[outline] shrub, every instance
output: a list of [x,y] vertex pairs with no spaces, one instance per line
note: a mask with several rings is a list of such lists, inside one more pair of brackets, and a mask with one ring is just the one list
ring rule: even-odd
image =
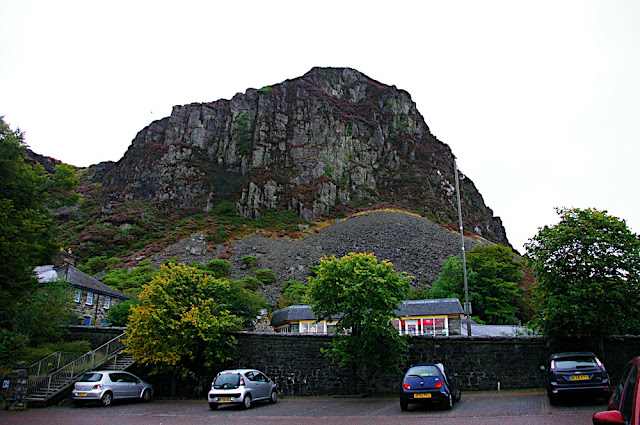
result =
[[270,285],[276,282],[277,278],[273,270],[267,269],[260,269],[255,271],[256,278],[260,280],[264,285]]
[[213,259],[206,264],[204,268],[208,271],[212,273],[214,277],[219,278],[224,278],[229,276],[231,272],[231,264],[229,260],[223,259]]
[[242,281],[246,290],[256,291],[260,286],[262,282],[258,279],[254,277],[248,277],[242,280]]
[[250,269],[252,269],[257,265],[259,261],[257,257],[249,255],[246,255],[242,257],[242,259],[243,263]]
[[78,269],[90,275],[93,275],[105,269],[107,266],[108,257],[105,255],[101,256],[93,257],[87,260],[85,264],[81,265],[78,265]]
[[236,209],[235,204],[229,201],[223,201],[215,207],[211,212],[215,215],[232,217],[236,215]]
[[127,321],[132,311],[131,308],[139,304],[138,300],[131,299],[126,301],[118,303],[111,307],[106,317],[106,321],[107,320],[111,326],[122,327],[127,326]]

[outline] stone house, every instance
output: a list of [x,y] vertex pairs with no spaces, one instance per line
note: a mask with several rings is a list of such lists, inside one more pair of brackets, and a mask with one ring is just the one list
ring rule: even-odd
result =
[[36,267],[35,271],[41,283],[56,281],[64,281],[71,285],[74,289],[74,308],[78,315],[78,320],[82,326],[87,326],[91,325],[100,326],[107,326],[106,316],[110,308],[118,303],[130,299],[126,295],[114,289],[81,271],[68,263],[59,267],[49,265]]
[[[396,316],[390,321],[400,334],[404,335],[429,336],[448,336],[461,334],[461,324],[464,313],[460,301],[455,298],[441,299],[404,300],[395,312]],[[335,326],[339,317],[335,317],[328,321],[317,321],[314,314],[309,305],[294,305],[275,311],[272,315],[271,324],[275,332],[329,334],[335,333]]]

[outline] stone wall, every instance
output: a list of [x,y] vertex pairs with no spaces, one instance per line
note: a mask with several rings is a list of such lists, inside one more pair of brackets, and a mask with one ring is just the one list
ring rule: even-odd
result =
[[[465,337],[433,338],[413,337],[406,361],[400,367],[404,370],[412,364],[422,362],[444,362],[452,372],[459,374],[458,379],[463,390],[486,390],[497,389],[499,382],[501,389],[539,388],[543,386],[543,375],[539,367],[551,352],[539,339],[531,338],[508,339],[504,338],[475,338],[469,339]],[[237,334],[239,351],[231,367],[253,367],[262,370],[274,379],[283,393],[289,395],[311,395],[348,394],[354,391],[350,383],[349,370],[339,370],[320,350],[329,343],[330,337],[325,336],[288,334],[282,335],[254,334]],[[399,390],[400,377],[394,374],[374,379],[365,372],[357,376],[357,391],[363,393],[395,393]]]
[[65,341],[88,341],[93,349],[97,348],[107,342],[123,333],[126,328],[122,327],[97,327],[75,326],[68,326],[64,328],[68,331],[65,337]]
[[[216,373],[225,368],[253,368],[260,369],[275,380],[281,392],[289,396],[342,395],[357,393],[392,394],[398,392],[401,376],[394,374],[373,378],[365,371],[357,374],[355,390],[348,370],[340,370],[321,351],[331,340],[331,336],[264,333],[238,333],[236,354],[232,362],[210,371],[197,379],[177,379],[175,394],[171,392],[172,374],[149,375],[148,371],[138,365],[129,370],[154,383],[157,397],[178,396],[204,398]],[[544,374],[539,369],[551,353],[563,351],[592,351],[598,353],[597,347],[576,343],[566,342],[549,347],[543,339],[531,337],[499,337],[489,338],[457,336],[446,338],[411,337],[410,350],[404,363],[399,366],[404,370],[412,364],[422,362],[444,362],[451,371],[458,374],[458,380],[463,391],[498,390],[498,382],[502,390],[544,387]],[[622,338],[612,338],[605,341],[603,359],[613,381],[617,381],[627,361],[633,357],[640,355],[640,337],[629,336]],[[78,328],[73,331],[76,338],[85,338],[90,333],[101,332],[102,338],[107,338],[107,329]]]
[[[544,376],[540,368],[551,353],[562,351],[580,351],[584,350],[598,352],[597,347],[568,342],[550,347],[541,339],[530,337],[508,338],[463,337],[435,338],[413,337],[406,361],[400,367],[404,370],[413,363],[424,362],[444,362],[451,371],[457,374],[462,390],[497,390],[499,382],[501,390],[544,387]],[[319,335],[264,334],[238,334],[238,353],[231,367],[252,367],[262,370],[274,379],[283,393],[287,395],[324,395],[353,393],[347,370],[339,370],[320,350],[329,343],[331,337]],[[613,380],[617,381],[624,366],[629,359],[640,354],[640,337],[626,337],[605,341],[605,353],[603,357]],[[400,376],[391,374],[374,380],[366,372],[357,376],[358,393],[395,393],[399,390]]]
[[[110,303],[109,308],[105,308],[105,301],[106,295],[90,291],[74,288],[74,309],[77,313],[81,324],[84,324],[86,319],[90,318],[90,325],[99,326],[106,317],[110,308],[125,300],[114,297],[110,297]],[[89,292],[93,293],[91,300],[91,304],[87,304],[87,299]]]

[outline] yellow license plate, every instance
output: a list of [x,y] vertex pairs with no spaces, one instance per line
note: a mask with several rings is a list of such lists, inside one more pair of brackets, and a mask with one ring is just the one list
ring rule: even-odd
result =
[[417,393],[419,394],[414,394],[414,398],[431,398],[431,393]]
[[77,393],[76,396],[83,397],[84,397],[88,394],[84,393]]
[[233,400],[230,398],[220,398],[219,401],[222,402],[230,402]]
[[570,378],[571,381],[576,381],[589,380],[589,376],[587,375],[574,375],[570,376]]

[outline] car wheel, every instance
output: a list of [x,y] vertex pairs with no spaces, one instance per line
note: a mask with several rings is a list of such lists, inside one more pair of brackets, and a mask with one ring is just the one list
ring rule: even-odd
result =
[[209,403],[209,406],[211,410],[217,410],[218,406],[218,404],[216,403]]
[[402,411],[407,411],[408,409],[408,402],[406,400],[402,399],[400,399],[400,407]]
[[276,390],[273,390],[271,393],[269,400],[272,403],[276,403],[278,398]]
[[453,405],[453,397],[450,393],[447,398],[444,402],[444,408],[448,410],[452,409]]
[[246,394],[243,401],[243,405],[244,409],[249,409],[251,405],[252,399],[251,395],[250,394]]
[[149,389],[145,389],[142,394],[142,396],[141,398],[143,402],[148,402],[151,400],[152,396],[151,392]]
[[101,398],[100,402],[102,406],[107,407],[111,405],[113,400],[113,396],[111,392],[105,392]]
[[454,399],[455,402],[459,402],[461,398],[461,390],[457,389],[456,392]]

